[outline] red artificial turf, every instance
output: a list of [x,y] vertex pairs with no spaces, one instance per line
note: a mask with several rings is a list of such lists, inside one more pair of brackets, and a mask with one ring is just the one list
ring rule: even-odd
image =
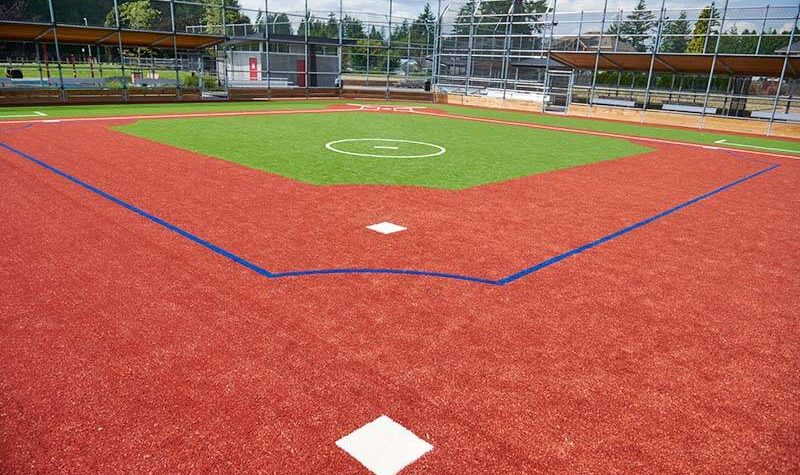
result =
[[[333,441],[384,413],[432,444],[435,449],[402,473],[792,473],[800,468],[800,335],[797,331],[800,261],[800,163],[775,158],[782,167],[504,288],[410,276],[338,275],[270,281],[0,148],[0,284],[0,473],[367,473]],[[314,187],[116,133],[98,125],[61,123],[4,133],[0,139],[272,270],[355,265],[410,267],[499,277],[763,168],[764,164],[697,147],[664,146],[649,154],[455,192],[401,187]],[[362,226],[384,220],[404,224],[410,230],[389,237],[370,233]]]

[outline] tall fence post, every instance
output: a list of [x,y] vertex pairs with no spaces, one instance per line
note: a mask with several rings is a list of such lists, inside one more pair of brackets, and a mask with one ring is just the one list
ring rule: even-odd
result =
[[308,0],[305,0],[304,5],[304,69],[304,86],[306,99],[309,97],[309,85],[310,81],[309,68],[309,32],[310,14],[308,8]]
[[345,29],[344,28],[343,1],[339,0],[339,14],[338,37],[338,68],[337,79],[339,91],[339,96],[341,99],[344,84],[343,77],[343,37]]
[[[718,57],[722,34],[727,13],[729,0],[725,0],[723,11],[716,42],[709,75],[705,96],[704,95],[703,109],[701,113],[700,128],[704,128],[704,121],[706,114],[706,109],[708,105],[710,92],[713,82],[714,72],[716,67],[717,57]],[[708,31],[710,31],[711,23],[709,23]],[[713,8],[711,17],[713,17]]]
[[[223,40],[223,53],[224,59],[223,63],[224,67],[225,89],[225,95],[229,97],[230,85],[230,79],[228,76],[228,57],[229,47],[227,44],[227,32],[226,17],[225,0],[220,0],[221,10],[221,24]],[[230,60],[232,67],[234,61],[233,52],[232,50],[230,53]],[[235,68],[233,73],[235,76]]]
[[502,73],[503,83],[503,94],[502,96],[504,102],[507,94],[508,76],[508,70],[510,66],[510,55],[511,43],[510,36],[513,23],[513,1],[507,12],[505,34],[503,46],[503,59],[502,64],[503,69]]
[[480,6],[481,2],[480,0],[475,3],[475,7],[470,14],[470,23],[468,40],[467,59],[466,58],[465,84],[464,95],[469,95],[469,88],[471,76],[472,64],[472,55],[474,36],[474,28],[475,16]]
[[385,100],[389,101],[389,89],[390,79],[391,59],[392,35],[392,23],[393,5],[393,1],[389,0],[388,32],[387,38],[386,57],[386,73],[385,96]]
[[121,22],[119,12],[118,0],[113,0],[113,6],[114,10],[117,34],[119,55],[120,57],[120,67],[122,78],[122,98],[123,102],[127,102],[128,98],[127,83],[128,82],[125,70],[125,63],[121,29]]
[[170,8],[171,25],[173,45],[174,64],[176,83],[176,97],[179,102],[182,98],[182,91],[180,77],[180,70],[181,68],[179,62],[177,46],[177,34],[175,18],[174,0],[170,0],[169,4]]
[[446,13],[447,7],[443,12],[441,8],[441,0],[437,0],[437,15],[436,22],[434,26],[434,39],[432,65],[432,89],[434,94],[434,98],[436,97],[437,87],[440,81],[439,74],[440,76],[441,48],[442,24],[443,15]]
[[757,56],[759,53],[761,44],[763,40],[764,33],[766,28],[767,18],[768,20],[770,6],[767,4],[764,16],[762,23],[761,31],[758,38],[755,53]]
[[662,33],[665,9],[665,0],[662,0],[661,9],[659,17],[655,44],[653,46],[647,81],[642,109],[641,121],[644,122],[644,116],[649,100],[651,92],[651,84],[654,67],[656,56],[660,47],[661,37]]
[[594,67],[592,82],[588,97],[588,104],[590,108],[593,107],[594,95],[595,91],[600,58],[602,46],[603,35],[605,27],[605,20],[608,4],[608,0],[604,0],[603,15],[602,15],[600,35],[599,35]]
[[57,30],[57,25],[52,0],[48,0],[48,4],[51,22],[51,28],[52,28],[57,61],[57,68],[59,76],[59,96],[61,101],[65,102],[67,99],[65,91],[63,75],[60,52]]
[[542,111],[544,112],[547,107],[547,98],[550,92],[550,87],[548,82],[550,70],[550,61],[552,50],[553,36],[553,32],[555,25],[555,15],[557,3],[557,0],[553,0],[552,12],[551,12],[549,37],[545,67],[544,78],[542,102]]
[[783,82],[788,65],[789,57],[794,40],[796,31],[798,27],[798,20],[800,17],[800,6],[798,6],[788,43],[786,47],[786,51],[780,76],[778,83],[773,105],[772,114],[771,112],[767,133],[767,135],[771,135],[779,100],[781,87]]

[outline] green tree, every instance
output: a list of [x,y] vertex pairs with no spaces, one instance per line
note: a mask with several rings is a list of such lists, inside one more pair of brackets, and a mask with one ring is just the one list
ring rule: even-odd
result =
[[696,22],[692,33],[692,37],[686,48],[686,53],[703,53],[713,51],[715,47],[716,35],[716,30],[719,26],[719,13],[713,4],[703,8]]
[[666,53],[682,53],[686,50],[691,32],[691,27],[685,11],[681,11],[676,20],[666,19],[662,31],[662,35],[660,51]]
[[308,37],[324,37],[327,32],[327,26],[325,22],[316,18],[309,13],[300,23],[298,27],[298,35],[305,35],[306,29],[308,27]]
[[336,13],[331,12],[328,16],[328,20],[326,26],[326,37],[331,38],[338,38],[339,34],[339,23],[338,19],[335,14]]
[[[530,34],[534,32],[541,32],[546,28],[542,25],[535,24],[548,9],[548,0],[505,0],[494,2],[485,2],[481,4],[480,11],[481,15],[493,15],[497,20],[491,22],[504,21],[508,20],[508,15],[510,10],[511,34]],[[493,31],[496,25],[488,26],[487,31]]]
[[[223,34],[222,27],[223,23],[222,18],[222,10],[219,0],[201,0],[198,2],[206,5],[201,21],[206,28],[206,33],[213,34]],[[238,0],[224,0],[225,10],[225,25],[240,24],[246,24],[250,23],[250,18],[240,12],[241,7]]]
[[[500,0],[502,1],[482,2],[477,11],[473,26],[475,34],[494,34],[498,23],[511,22],[511,33],[523,35],[543,31],[545,26],[536,24],[547,10],[547,0]],[[468,0],[459,10],[455,23],[454,29],[457,34],[464,35],[469,34],[472,15],[476,7],[475,0]],[[490,16],[490,21],[476,15]],[[483,24],[484,20],[492,24]]]
[[468,0],[465,4],[460,7],[454,22],[454,33],[460,35],[468,35],[470,32],[470,26],[473,22],[472,16],[476,8],[476,4],[474,0]]
[[[152,7],[149,0],[139,0],[118,5],[120,27],[134,29],[151,29],[155,20],[160,16],[161,12]],[[108,12],[105,21],[105,26],[112,26],[116,27],[116,17],[114,9]]]
[[437,19],[433,12],[429,3],[426,3],[420,15],[415,19],[410,28],[411,30],[411,42],[418,45],[426,45],[430,42],[432,42],[432,36]]
[[407,19],[404,19],[402,23],[395,27],[391,35],[392,42],[397,43],[406,44],[409,39],[410,31],[410,25]]
[[[759,51],[760,54],[776,54],[776,51],[786,47],[789,43],[790,31],[785,30],[778,33],[776,29],[773,28],[764,34]],[[795,41],[800,40],[800,28],[795,30]]]
[[627,15],[623,21],[611,25],[605,33],[618,37],[632,46],[636,51],[643,52],[647,50],[647,44],[650,40],[650,32],[657,23],[655,19],[655,15],[648,9],[644,0],[639,0],[637,6]]
[[342,19],[343,25],[343,37],[352,39],[365,38],[366,36],[363,26],[362,22],[356,18],[347,15]]
[[276,14],[268,14],[265,20],[267,29],[269,34],[275,34],[292,35],[293,31],[289,17],[283,13]]
[[719,52],[725,54],[754,54],[758,40],[755,31],[751,31],[746,28],[740,35],[735,24],[726,33],[721,36]]

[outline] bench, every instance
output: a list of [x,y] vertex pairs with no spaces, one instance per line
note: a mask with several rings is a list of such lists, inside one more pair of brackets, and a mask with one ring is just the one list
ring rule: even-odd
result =
[[635,101],[613,98],[600,97],[592,99],[592,104],[607,105],[611,106],[628,107],[635,107]]
[[664,103],[662,106],[662,110],[669,111],[683,112],[696,113],[703,113],[705,110],[705,114],[717,114],[717,108],[711,107],[706,107],[704,110],[703,106],[699,106],[690,104],[677,104]]
[[284,88],[293,87],[294,83],[285,78],[270,78],[269,80],[265,79],[259,80],[230,80],[228,84],[230,88]]
[[[776,120],[781,120],[793,122],[800,122],[800,113],[786,113],[776,112],[774,118]],[[772,111],[753,111],[750,116],[753,118],[757,118],[770,119],[772,116]]]

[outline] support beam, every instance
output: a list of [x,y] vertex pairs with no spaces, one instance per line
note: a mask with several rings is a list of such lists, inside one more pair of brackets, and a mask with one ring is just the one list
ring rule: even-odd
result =
[[678,70],[659,56],[661,55],[656,55],[655,60],[657,62],[665,67],[674,73]]

